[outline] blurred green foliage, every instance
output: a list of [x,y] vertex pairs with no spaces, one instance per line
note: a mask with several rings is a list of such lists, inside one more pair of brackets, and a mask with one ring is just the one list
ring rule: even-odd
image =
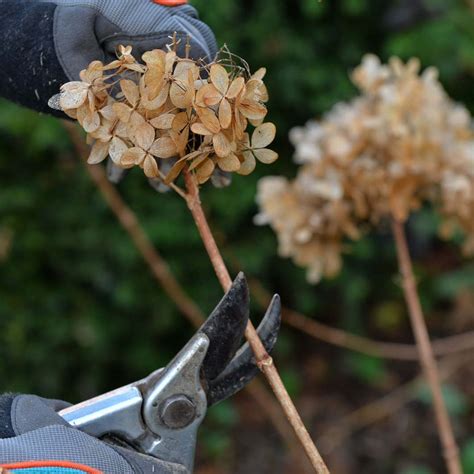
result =
[[[76,401],[135,380],[168,361],[193,331],[150,275],[144,263],[92,183],[75,155],[59,122],[4,102],[0,106],[0,361],[1,390],[27,391]],[[265,65],[271,98],[269,118],[278,125],[277,148],[282,158],[272,167],[261,165],[253,176],[235,178],[232,186],[225,190],[203,189],[203,200],[227,261],[238,261],[248,274],[256,276],[270,289],[281,294],[285,303],[332,325],[372,337],[412,342],[397,280],[393,246],[388,230],[381,229],[380,235],[367,237],[352,247],[341,275],[314,288],[305,282],[304,271],[277,256],[276,239],[270,229],[255,227],[251,221],[257,210],[254,200],[257,178],[266,174],[295,175],[287,130],[327,111],[335,102],[351,98],[356,92],[347,75],[366,52],[374,52],[386,60],[391,54],[420,57],[423,66],[438,66],[442,81],[451,96],[474,110],[474,43],[473,14],[466,0],[443,0],[370,2],[366,0],[193,0],[203,18],[215,31],[219,42],[246,59],[254,70]],[[222,294],[184,204],[175,194],[159,195],[150,189],[140,173],[132,172],[119,189],[180,281],[205,312],[210,310]],[[454,323],[460,292],[473,291],[474,263],[464,261],[455,244],[441,242],[436,235],[436,216],[426,208],[408,224],[411,249],[416,261],[421,293],[433,334],[442,335],[470,323]],[[329,359],[331,375],[327,387],[353,384],[359,391],[383,385],[388,373],[387,364],[374,358],[333,350]],[[312,389],[297,369],[308,354],[331,349],[284,328],[276,355],[293,395]],[[212,410],[203,432],[203,447],[211,458],[229,451],[231,429],[239,420],[232,402]],[[460,389],[449,388],[447,394],[458,424],[473,408]],[[424,452],[421,467],[402,472],[429,472],[440,469],[430,452]],[[472,472],[473,446],[471,437],[463,451],[466,472]],[[398,470],[398,457],[392,461],[394,472]],[[254,319],[262,310],[254,307]]]

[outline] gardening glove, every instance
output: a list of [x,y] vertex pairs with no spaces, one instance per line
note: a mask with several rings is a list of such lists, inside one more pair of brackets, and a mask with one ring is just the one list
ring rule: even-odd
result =
[[180,43],[177,54],[183,54],[187,39],[190,38],[190,56],[194,59],[213,60],[217,52],[215,37],[209,27],[199,20],[197,11],[183,0],[94,0],[0,0],[0,33],[3,53],[2,72],[0,76],[0,96],[41,112],[54,113],[48,106],[48,100],[59,91],[61,84],[79,79],[79,72],[94,60],[108,62],[115,58],[115,52],[118,45],[133,45],[133,53],[138,59],[146,50],[163,49],[171,42],[170,38],[175,32]]
[[58,474],[103,474],[190,474],[184,467],[139,454],[135,451],[101,441],[72,427],[55,412],[69,406],[64,402],[44,399],[30,395],[5,395],[0,398],[0,467],[4,467],[13,473],[36,474],[48,472]]

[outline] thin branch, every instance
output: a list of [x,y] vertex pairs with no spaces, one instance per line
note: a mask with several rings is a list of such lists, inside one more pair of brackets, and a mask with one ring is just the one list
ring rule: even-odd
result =
[[451,474],[462,474],[459,456],[459,451],[454,436],[451,424],[442,394],[441,383],[438,369],[431,344],[417,289],[410,256],[404,230],[403,223],[395,219],[391,223],[396,246],[404,293],[417,346],[419,350],[420,362],[433,396],[433,405],[439,434],[448,471]]
[[[266,351],[252,323],[249,321],[245,334],[248,341],[254,353],[258,366],[267,378],[276,396],[316,472],[321,474],[325,474],[329,472],[301,419],[284,385],[272,359]],[[186,170],[184,174],[186,186],[188,193],[188,206],[190,210],[221,285],[226,292],[231,286],[232,280],[210,229],[201,205],[198,187],[193,176]]]
[[[184,316],[195,328],[199,328],[206,318],[197,305],[189,296],[176,279],[165,260],[159,253],[149,238],[136,215],[126,203],[117,190],[109,181],[103,168],[99,166],[87,164],[88,148],[81,135],[77,126],[64,120],[64,125],[78,154],[82,159],[88,173],[119,222],[128,234],[158,283],[178,308]],[[299,455],[300,447],[292,433],[288,431],[287,420],[282,414],[277,404],[260,381],[255,380],[245,388],[255,400],[261,409],[265,413],[287,444],[295,461],[301,465],[301,469],[305,470],[308,468]]]
[[[409,361],[419,361],[418,348],[411,344],[393,343],[383,342],[352,334],[340,329],[331,327],[294,310],[283,306],[282,310],[283,322],[296,329],[316,339],[336,346],[377,357],[396,360]],[[469,331],[458,335],[432,340],[434,354],[439,357],[462,352],[474,350],[474,331]],[[271,299],[271,295],[256,278],[248,278],[252,293],[256,300],[262,307],[266,307]]]
[[[336,449],[349,437],[354,433],[362,429],[378,422],[398,412],[405,405],[415,398],[420,389],[424,383],[424,376],[420,375],[410,381],[400,386],[388,394],[361,407],[355,410],[332,423],[330,428],[324,432],[318,440],[322,450],[327,454]],[[473,357],[472,354],[458,356],[451,356],[440,362],[440,376],[443,381],[448,379],[454,375],[467,364],[472,362]]]

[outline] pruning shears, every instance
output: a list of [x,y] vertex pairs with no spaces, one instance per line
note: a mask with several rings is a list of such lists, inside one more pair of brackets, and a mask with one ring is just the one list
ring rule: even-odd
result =
[[[193,472],[197,434],[198,429],[209,407],[233,395],[244,387],[259,372],[248,342],[240,347],[249,316],[249,293],[247,283],[243,274],[239,274],[231,287],[199,330],[167,366],[152,373],[144,379],[66,409],[58,413],[71,425],[98,438],[111,438],[125,444],[142,453],[166,461],[182,465],[189,472]],[[258,329],[258,333],[267,351],[271,351],[276,342],[281,320],[281,306],[279,297],[275,294]]]

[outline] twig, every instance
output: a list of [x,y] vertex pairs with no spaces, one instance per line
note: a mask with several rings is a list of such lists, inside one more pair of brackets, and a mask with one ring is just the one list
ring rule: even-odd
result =
[[[264,373],[305,451],[312,465],[317,473],[325,474],[329,472],[301,419],[283,383],[272,359],[266,351],[252,323],[249,321],[245,334],[248,341],[253,351],[260,370]],[[200,202],[199,190],[194,177],[186,170],[184,174],[188,197],[188,205],[222,288],[226,291],[231,287],[232,281],[209,226]]]
[[[189,296],[178,282],[164,259],[150,240],[135,214],[126,203],[117,190],[109,181],[102,167],[86,163],[88,148],[81,135],[77,126],[64,120],[64,125],[78,154],[82,159],[88,173],[119,222],[129,235],[132,241],[157,281],[184,316],[195,328],[199,328],[206,318],[197,305]],[[287,428],[287,421],[280,411],[277,403],[269,395],[266,389],[260,381],[255,380],[245,388],[270,420],[287,444],[295,461],[301,465],[301,469],[306,470],[306,466],[301,461],[299,445],[291,432]]]
[[[324,432],[318,440],[322,450],[327,454],[339,447],[341,443],[355,432],[382,420],[397,412],[415,397],[424,382],[424,377],[420,375],[411,381],[400,386],[388,394],[361,407],[355,410],[332,423],[330,428]],[[440,376],[443,381],[451,377],[468,363],[472,362],[472,354],[460,356],[451,356],[440,362]]]
[[[413,344],[392,343],[378,341],[349,333],[343,330],[326,325],[292,309],[282,307],[283,322],[318,340],[340,347],[373,356],[388,359],[408,361],[419,361],[418,348]],[[435,356],[439,357],[466,351],[474,350],[474,331],[470,331],[457,335],[433,340],[432,345]],[[271,295],[258,280],[247,276],[252,293],[256,300],[262,307],[266,307],[271,299]]]
[[395,219],[391,223],[396,246],[404,293],[417,346],[419,350],[420,362],[433,396],[433,405],[439,434],[448,471],[451,474],[462,474],[459,457],[459,451],[454,436],[448,413],[443,399],[440,378],[430,341],[417,290],[410,256],[404,230],[403,223]]

